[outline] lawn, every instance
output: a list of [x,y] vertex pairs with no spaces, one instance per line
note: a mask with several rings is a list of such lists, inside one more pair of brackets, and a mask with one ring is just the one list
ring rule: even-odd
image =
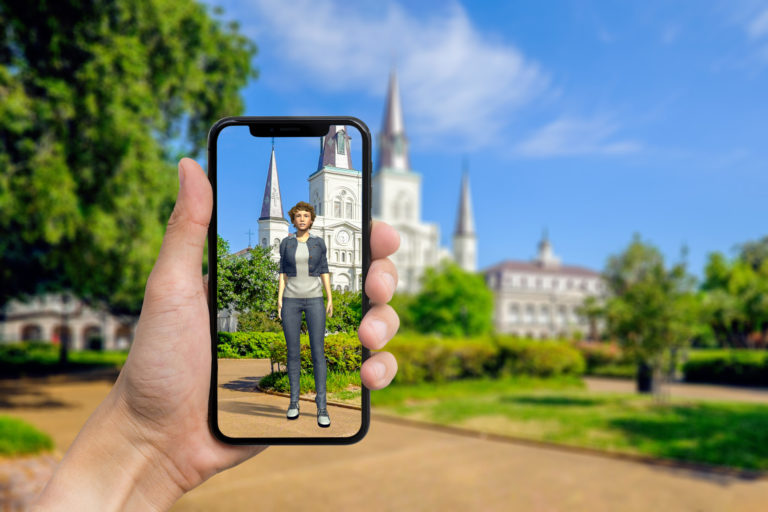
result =
[[[327,399],[331,401],[359,404],[361,397],[361,384],[359,372],[341,372],[327,371],[326,387]],[[291,392],[286,371],[270,373],[259,381],[259,386],[264,389],[287,393]],[[314,375],[310,372],[301,372],[300,377],[300,388],[302,394],[315,392]]]
[[68,351],[68,366],[63,368],[58,365],[59,353],[59,347],[50,343],[34,342],[23,342],[25,343],[0,344],[0,376],[7,378],[14,378],[27,375],[31,376],[52,374],[64,371],[76,371],[97,368],[120,368],[124,363],[128,355],[128,351],[96,351],[92,350]]
[[480,379],[459,381],[435,385],[394,386],[371,394],[373,405],[381,410],[407,417],[529,439],[616,452],[643,455],[758,470],[768,470],[768,405],[671,399],[659,404],[650,396],[588,392],[575,380],[500,379],[496,380]]
[[28,454],[33,454],[41,452],[49,451],[53,449],[53,441],[48,435],[38,430],[31,425],[19,419],[7,416],[0,416],[0,456],[10,456]]

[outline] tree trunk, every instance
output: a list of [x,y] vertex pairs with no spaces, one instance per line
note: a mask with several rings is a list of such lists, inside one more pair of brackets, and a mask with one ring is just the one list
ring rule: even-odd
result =
[[653,393],[655,386],[653,368],[644,361],[638,362],[637,375],[637,393]]

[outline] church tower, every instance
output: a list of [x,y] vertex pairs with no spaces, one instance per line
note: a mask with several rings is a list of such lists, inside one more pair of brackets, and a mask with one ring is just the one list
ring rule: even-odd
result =
[[453,250],[456,263],[465,270],[472,272],[477,270],[476,254],[477,242],[475,232],[468,173],[465,169],[462,179],[458,210],[455,229],[453,237]]
[[278,253],[280,241],[289,234],[289,223],[284,217],[279,184],[274,145],[273,143],[260,216],[258,220],[259,228],[259,244],[263,247],[272,246],[273,257],[278,258]]
[[421,213],[421,176],[411,170],[408,154],[408,140],[405,133],[397,76],[393,70],[390,76],[386,103],[381,132],[378,137],[378,153],[376,169],[372,179],[372,209],[373,217],[384,221],[396,228],[400,235],[400,248],[391,258],[398,268],[399,277],[397,291],[412,293],[420,290],[420,280],[426,267],[435,267],[443,254],[439,247],[439,229],[436,223],[423,223]]
[[333,289],[345,291],[359,291],[362,287],[362,221],[361,217],[362,193],[362,172],[354,169],[351,151],[350,138],[345,127],[332,125],[326,135],[320,139],[320,152],[317,169],[309,176],[309,203],[313,205],[317,216],[310,232],[325,239],[331,284]]
[[538,256],[536,262],[541,266],[547,268],[555,268],[560,266],[560,259],[554,254],[551,243],[550,243],[547,230],[545,229],[541,240],[538,247]]

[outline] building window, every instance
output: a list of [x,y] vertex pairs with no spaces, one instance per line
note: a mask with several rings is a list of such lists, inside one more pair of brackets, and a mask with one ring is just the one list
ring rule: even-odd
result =
[[542,305],[540,309],[540,313],[539,322],[543,324],[544,324],[548,323],[549,319],[549,307],[546,305]]
[[263,238],[262,241],[262,247],[267,247],[268,243],[267,242],[267,238]]
[[523,322],[527,324],[533,323],[535,319],[534,317],[535,313],[535,309],[534,305],[530,304],[528,304],[525,309],[525,314],[523,318]]
[[346,261],[345,256],[345,252],[342,252],[341,255],[341,261],[344,262]]
[[341,217],[341,203],[339,200],[335,200],[337,201],[334,201],[334,215],[337,219]]
[[345,154],[345,146],[344,133],[341,129],[340,131],[338,131],[336,135],[337,141],[336,140],[337,149],[337,153],[343,155]]
[[523,277],[520,279],[520,283],[522,288],[526,288],[527,286],[527,278]]
[[353,202],[349,200],[346,204],[346,218],[352,219],[354,218],[353,207]]
[[509,321],[515,323],[519,321],[519,308],[517,304],[513,303],[509,305],[508,312],[508,317]]
[[557,289],[559,284],[557,279],[553,279],[552,282],[552,287],[553,289]]
[[569,280],[568,278],[566,286],[568,290],[571,290],[573,287],[573,282],[570,278]]
[[543,285],[542,279],[541,278],[537,278],[536,281],[536,288],[541,289]]
[[338,251],[334,251],[334,261],[338,261],[339,259],[339,253]]

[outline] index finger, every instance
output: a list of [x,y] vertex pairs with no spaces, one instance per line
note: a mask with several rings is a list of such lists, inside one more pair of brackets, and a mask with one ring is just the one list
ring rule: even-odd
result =
[[396,229],[382,221],[374,220],[372,225],[370,242],[371,248],[371,256],[373,260],[385,258],[398,250],[400,243],[400,236]]

